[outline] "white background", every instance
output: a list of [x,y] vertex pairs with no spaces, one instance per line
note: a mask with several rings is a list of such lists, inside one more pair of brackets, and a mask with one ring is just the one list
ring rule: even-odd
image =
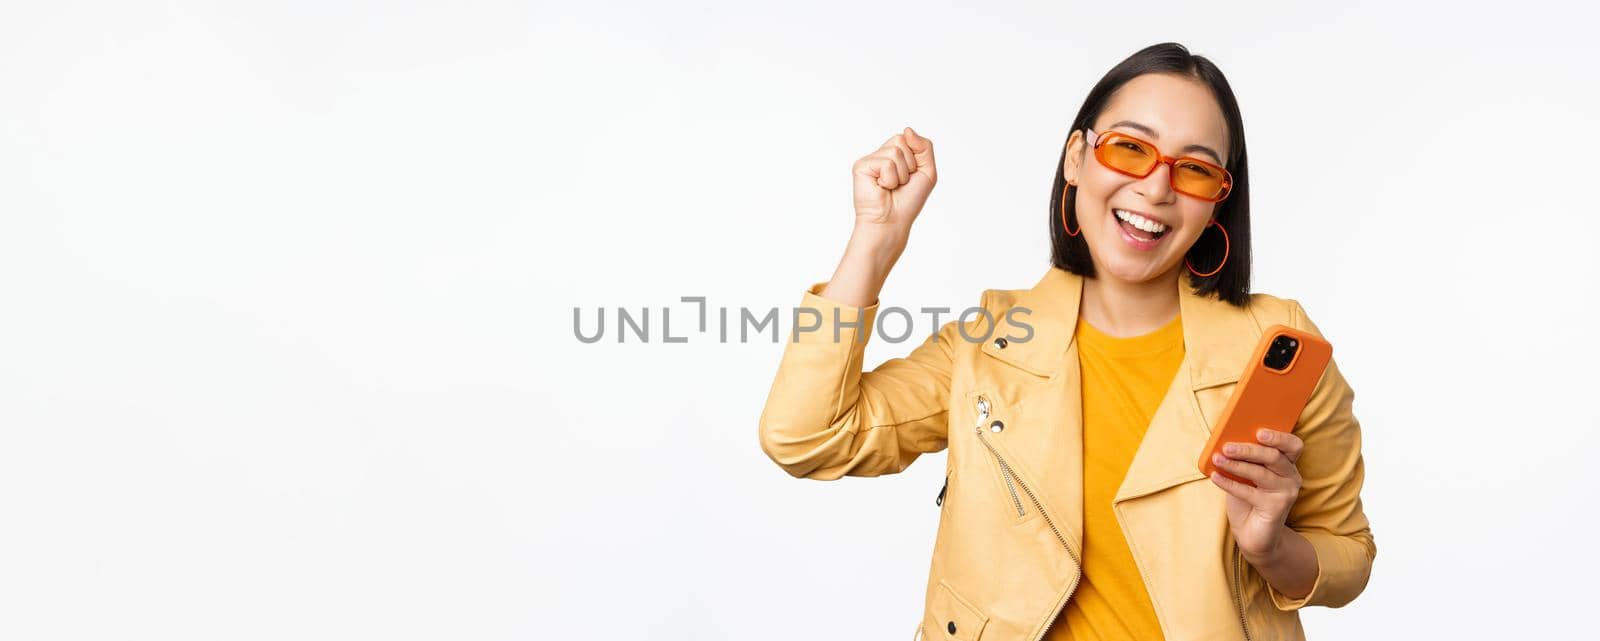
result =
[[[1047,268],[1046,199],[1062,142],[1088,88],[1116,62],[1147,44],[1176,39],[1222,66],[1242,103],[1252,163],[1255,290],[1299,300],[1337,348],[1365,432],[1366,504],[1379,550],[1369,588],[1349,607],[1303,612],[1314,638],[1534,638],[1592,630],[1596,472],[1597,135],[1595,9],[1570,3],[1413,6],[1390,3],[1098,3],[1087,6],[949,3],[622,3],[6,2],[0,10],[0,639],[871,639],[908,637],[921,611],[943,454],[929,455],[899,475],[825,483],[790,479],[759,450],[756,424],[782,345],[724,343],[694,330],[692,295],[731,309],[797,305],[804,286],[829,277],[851,228],[849,165],[908,124],[936,142],[941,180],[883,297],[884,305],[967,307],[983,289],[1030,287]],[[652,308],[651,342],[581,344],[573,335],[573,309]],[[913,343],[876,343],[867,364],[908,352]],[[660,307],[688,343],[661,343]]]

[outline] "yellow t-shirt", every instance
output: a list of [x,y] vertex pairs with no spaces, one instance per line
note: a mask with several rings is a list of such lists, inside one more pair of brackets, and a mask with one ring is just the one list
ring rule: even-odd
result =
[[1150,598],[1112,508],[1112,502],[1155,411],[1170,386],[1185,353],[1180,316],[1158,329],[1135,337],[1112,337],[1079,318],[1077,326],[1083,397],[1084,521],[1083,575],[1071,599],[1049,629],[1046,638],[1052,641],[1159,640],[1163,638]]

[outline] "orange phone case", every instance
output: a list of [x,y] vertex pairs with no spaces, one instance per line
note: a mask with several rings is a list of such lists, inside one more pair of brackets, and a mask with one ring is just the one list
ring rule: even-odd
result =
[[[1283,432],[1292,432],[1305,406],[1331,359],[1332,351],[1331,344],[1309,333],[1279,324],[1271,326],[1264,332],[1244,373],[1227,403],[1198,461],[1199,470],[1208,476],[1215,470],[1224,476],[1254,486],[1253,482],[1215,468],[1211,458],[1227,442],[1258,443],[1255,432],[1263,427]],[[1278,336],[1287,336],[1297,341],[1297,350],[1284,370],[1276,370],[1266,364],[1266,358],[1273,342]]]

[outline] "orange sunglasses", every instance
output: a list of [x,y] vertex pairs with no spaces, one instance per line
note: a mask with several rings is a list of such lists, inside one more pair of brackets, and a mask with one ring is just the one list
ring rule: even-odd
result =
[[1098,133],[1085,128],[1089,142],[1101,164],[1116,172],[1136,178],[1148,177],[1160,164],[1170,165],[1169,182],[1174,191],[1208,202],[1219,202],[1225,199],[1231,190],[1232,182],[1231,174],[1222,167],[1193,157],[1175,157],[1163,155],[1154,144],[1139,138],[1117,131]]

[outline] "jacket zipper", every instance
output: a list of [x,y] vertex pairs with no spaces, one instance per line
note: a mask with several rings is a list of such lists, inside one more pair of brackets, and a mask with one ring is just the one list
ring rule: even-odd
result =
[[1234,573],[1232,584],[1233,599],[1238,613],[1242,631],[1246,641],[1251,641],[1252,637],[1250,633],[1242,602],[1242,570],[1240,560],[1242,556],[1242,552],[1235,541],[1232,562]]
[[1016,510],[1018,517],[1024,516],[1025,512],[1013,482],[1013,474],[1009,468],[1002,459],[1000,464],[1002,475]]
[[936,506],[942,506],[942,503],[945,497],[949,479],[949,473],[947,472],[944,483],[936,499]]
[[[1050,626],[1060,614],[1080,583],[1082,574],[1082,562],[1072,549],[1030,488],[1017,477],[1013,477],[1018,485],[1028,497],[1056,538],[1062,545],[1078,569],[1065,597],[1056,608],[1047,624],[1042,628],[1033,641],[1042,641]],[[979,440],[996,459],[1003,471],[1009,475],[1009,466],[983,433],[983,421],[987,419],[989,404],[986,398],[980,397],[978,401],[979,417],[978,423],[974,428]]]
[[[1012,501],[1018,517],[1025,516],[1025,511],[1013,481],[1014,474],[1004,460],[997,456],[996,458],[1001,471],[1001,475]],[[980,397],[978,401],[979,418],[976,429],[981,433],[983,422],[989,417],[987,398]]]

